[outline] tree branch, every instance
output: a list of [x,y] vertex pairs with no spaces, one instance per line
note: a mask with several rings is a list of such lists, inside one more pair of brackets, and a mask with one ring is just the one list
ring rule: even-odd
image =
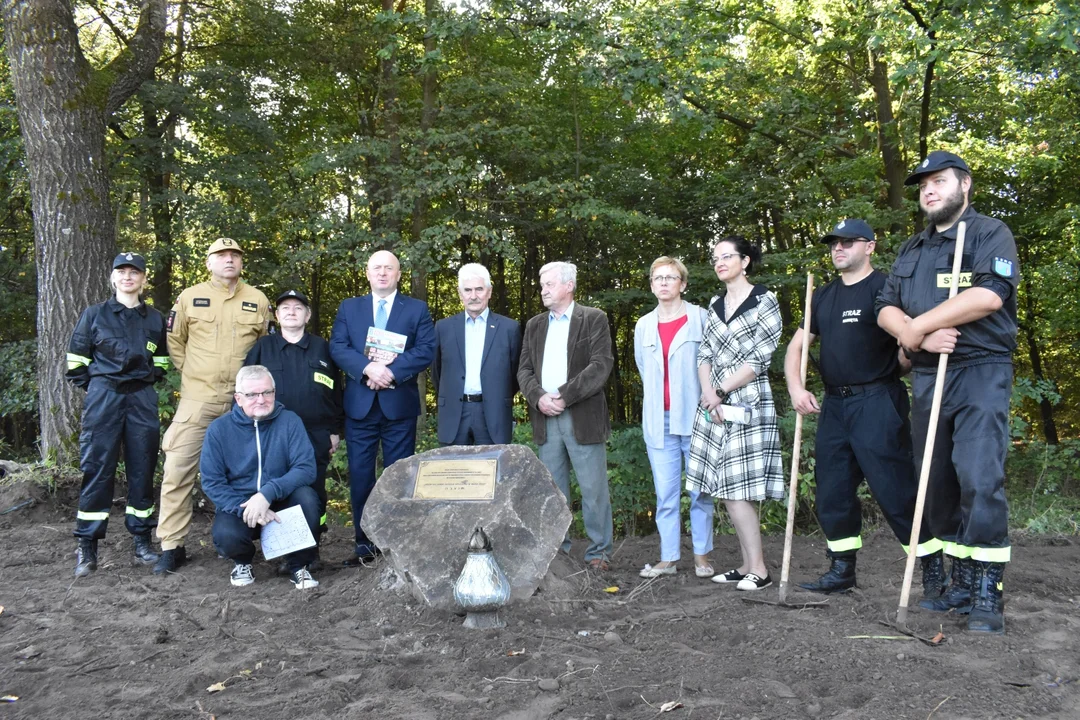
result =
[[94,0],[87,0],[90,7],[97,13],[100,18],[110,29],[123,46],[130,46],[130,41],[123,32],[112,20],[97,4]]
[[164,47],[166,24],[166,0],[143,0],[143,5],[137,29],[130,42],[112,62],[101,72],[112,78],[105,106],[106,117],[111,115],[147,80],[153,77],[154,69]]

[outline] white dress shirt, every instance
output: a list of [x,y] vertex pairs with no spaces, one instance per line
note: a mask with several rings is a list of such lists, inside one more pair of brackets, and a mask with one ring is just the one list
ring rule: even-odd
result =
[[549,324],[545,344],[542,368],[541,386],[547,392],[557,395],[560,387],[568,381],[568,340],[571,317],[576,303],[572,302],[561,316],[556,317],[554,312],[549,312]]
[[466,312],[464,340],[465,344],[465,378],[463,392],[467,395],[482,395],[481,368],[486,337],[487,321],[489,314],[490,308],[486,308],[475,320]]

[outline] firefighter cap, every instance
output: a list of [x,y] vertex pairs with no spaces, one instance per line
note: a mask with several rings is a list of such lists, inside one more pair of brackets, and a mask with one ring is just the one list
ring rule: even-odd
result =
[[275,306],[280,305],[283,301],[291,299],[298,301],[310,308],[310,304],[308,298],[300,291],[290,289],[280,294],[275,301]]
[[909,185],[917,184],[922,176],[940,171],[949,168],[956,168],[970,174],[970,169],[964,160],[957,155],[946,151],[935,151],[928,154],[922,162],[907,178],[904,184]]
[[145,273],[146,269],[146,263],[144,258],[140,254],[129,252],[125,252],[116,256],[112,264],[113,269],[117,269],[121,267],[128,266],[133,267],[141,272]]
[[243,255],[243,250],[237,241],[231,238],[225,237],[219,237],[211,244],[207,251],[207,256],[230,249]]
[[873,231],[868,223],[861,219],[855,218],[847,218],[840,221],[833,229],[830,233],[822,238],[822,242],[832,245],[836,239],[856,239],[860,238],[870,241],[875,241],[875,236]]

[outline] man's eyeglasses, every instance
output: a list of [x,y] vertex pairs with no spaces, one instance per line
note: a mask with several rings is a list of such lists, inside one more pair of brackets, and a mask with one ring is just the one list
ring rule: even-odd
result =
[[652,281],[661,284],[681,282],[682,278],[680,276],[662,275],[652,276]]
[[275,395],[276,391],[274,388],[260,392],[245,392],[237,393],[249,400],[261,397],[269,399]]
[[828,244],[829,250],[834,250],[838,245],[844,249],[851,249],[856,242],[866,242],[866,240],[859,238],[854,239],[839,239],[831,240]]

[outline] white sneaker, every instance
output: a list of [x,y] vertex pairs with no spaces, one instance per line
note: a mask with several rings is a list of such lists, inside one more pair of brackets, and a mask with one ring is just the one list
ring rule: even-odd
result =
[[237,587],[241,587],[249,585],[255,581],[251,564],[236,563],[231,573],[230,578],[231,584]]
[[305,566],[291,573],[290,579],[296,589],[301,590],[312,589],[318,587],[319,582],[313,578]]

